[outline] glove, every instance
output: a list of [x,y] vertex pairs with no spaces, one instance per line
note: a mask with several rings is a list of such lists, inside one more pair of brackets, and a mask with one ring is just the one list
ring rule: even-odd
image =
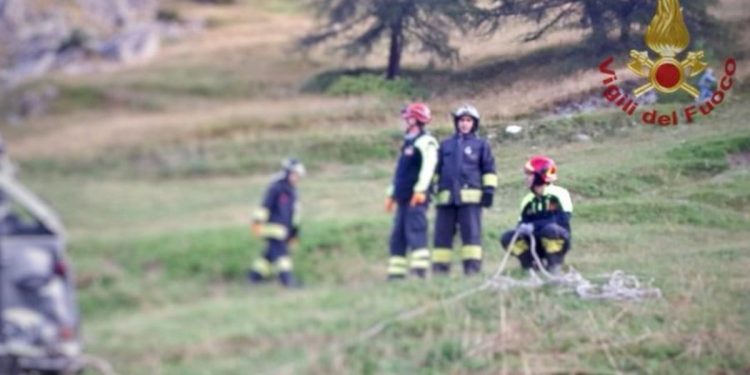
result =
[[531,223],[522,223],[520,224],[519,224],[516,230],[517,231],[519,235],[533,235],[534,229],[534,225]]
[[300,229],[299,226],[293,226],[291,229],[289,236],[290,238],[296,241],[299,236]]
[[295,247],[298,245],[299,241],[300,240],[296,237],[292,237],[287,240],[287,245],[290,247]]
[[251,224],[251,232],[256,236],[260,237],[262,233],[263,226],[261,223],[255,222]]
[[494,191],[490,190],[486,190],[482,192],[481,201],[481,206],[487,208],[491,207],[493,203],[494,195]]
[[394,209],[396,205],[396,201],[391,197],[388,197],[385,202],[385,211],[389,213],[393,212]]
[[412,197],[410,202],[410,206],[414,207],[423,204],[427,201],[427,197],[425,193],[414,193]]

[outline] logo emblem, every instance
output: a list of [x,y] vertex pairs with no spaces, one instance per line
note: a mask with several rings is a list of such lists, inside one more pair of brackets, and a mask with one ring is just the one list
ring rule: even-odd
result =
[[414,147],[410,146],[404,149],[404,155],[408,156],[412,156],[414,153]]
[[472,155],[472,150],[470,146],[466,146],[465,150],[464,148],[464,153],[467,155]]
[[628,65],[629,70],[641,77],[650,79],[648,83],[634,89],[633,94],[638,97],[654,89],[663,93],[671,93],[682,90],[697,98],[700,92],[685,79],[688,77],[694,77],[706,69],[707,65],[703,60],[704,56],[704,51],[689,52],[683,61],[678,60],[677,56],[686,49],[690,41],[690,36],[681,11],[679,0],[658,0],[656,13],[647,29],[645,36],[646,45],[660,57],[655,61],[650,59],[647,51],[630,50],[631,59]]

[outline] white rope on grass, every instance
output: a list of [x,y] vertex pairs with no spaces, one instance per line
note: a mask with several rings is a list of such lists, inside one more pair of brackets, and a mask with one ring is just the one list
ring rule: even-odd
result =
[[[601,285],[594,284],[571,267],[568,272],[557,276],[550,274],[545,268],[536,250],[536,241],[533,235],[527,236],[530,240],[530,249],[540,272],[543,277],[539,277],[534,270],[529,269],[529,278],[521,281],[504,274],[511,254],[510,250],[518,239],[519,232],[515,231],[501,261],[493,275],[489,277],[479,285],[454,295],[449,298],[431,302],[425,305],[403,311],[395,316],[381,321],[373,325],[350,340],[332,345],[312,358],[317,358],[326,353],[333,353],[345,350],[377,336],[392,324],[411,320],[428,313],[436,308],[451,305],[478,293],[487,290],[507,291],[516,288],[537,288],[547,284],[565,287],[574,290],[579,297],[589,300],[631,300],[638,301],[649,298],[661,298],[661,290],[654,287],[643,287],[635,275],[630,275],[618,270],[610,274],[608,282]],[[293,362],[272,373],[279,373],[294,366]]]
[[[661,298],[662,294],[660,289],[649,285],[654,281],[650,280],[647,286],[642,285],[637,276],[617,270],[608,275],[608,281],[602,285],[598,285],[593,283],[587,279],[571,266],[566,274],[554,275],[550,274],[545,268],[538,254],[534,236],[530,234],[530,248],[533,256],[542,274],[550,284],[572,288],[580,298],[591,300],[610,300],[623,301],[627,300],[638,301],[653,298]],[[518,232],[516,232],[509,247],[515,242]]]

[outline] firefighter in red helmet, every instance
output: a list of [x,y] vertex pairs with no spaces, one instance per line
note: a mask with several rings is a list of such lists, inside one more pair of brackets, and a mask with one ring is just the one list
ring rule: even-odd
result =
[[[524,197],[521,203],[521,216],[517,228],[506,232],[501,238],[501,242],[504,248],[519,258],[522,268],[528,270],[534,267],[545,267],[551,274],[559,274],[566,255],[570,248],[571,238],[570,220],[573,212],[573,207],[569,192],[565,189],[554,184],[557,179],[557,165],[551,158],[542,155],[530,158],[524,167],[527,185],[531,191]],[[529,247],[529,236],[534,236],[537,245],[536,250],[543,264],[534,264],[534,259]],[[509,250],[508,247],[515,232],[519,233],[517,240]]]
[[409,272],[418,277],[424,277],[430,265],[430,255],[427,238],[428,224],[427,220],[428,200],[428,193],[437,162],[438,154],[438,141],[424,129],[431,120],[431,112],[429,107],[422,103],[412,103],[402,110],[401,116],[403,120],[404,139],[392,184],[388,190],[386,202],[386,212],[396,211],[389,243],[390,255],[387,274],[389,280],[405,278]]

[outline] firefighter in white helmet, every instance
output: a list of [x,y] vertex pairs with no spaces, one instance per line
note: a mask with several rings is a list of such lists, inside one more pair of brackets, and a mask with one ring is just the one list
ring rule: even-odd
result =
[[480,114],[472,105],[465,105],[458,108],[453,114],[455,134],[441,142],[436,174],[437,186],[437,213],[434,234],[434,248],[432,252],[432,268],[434,274],[446,274],[450,272],[454,236],[458,228],[462,240],[461,255],[464,273],[470,275],[481,271],[482,259],[482,209],[490,207],[493,202],[494,192],[498,182],[493,154],[489,143],[477,134],[480,124]]
[[306,172],[304,165],[296,159],[288,159],[282,162],[282,169],[271,184],[266,193],[261,206],[256,209],[251,227],[254,234],[266,240],[267,244],[264,254],[254,262],[248,276],[251,282],[256,283],[268,280],[275,274],[284,287],[297,287],[298,283],[293,274],[293,264],[289,252],[289,245],[297,240],[299,233],[299,199],[297,191],[297,186],[301,178],[305,176]]

